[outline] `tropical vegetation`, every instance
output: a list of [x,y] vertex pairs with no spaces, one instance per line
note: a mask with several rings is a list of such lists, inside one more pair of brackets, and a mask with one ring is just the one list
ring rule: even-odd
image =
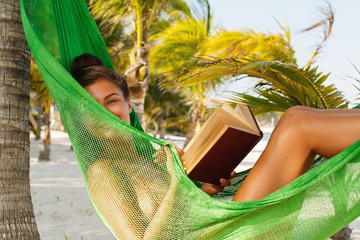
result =
[[[246,30],[241,32],[235,31],[229,31],[222,29],[213,29],[211,24],[210,3],[204,0],[202,2],[206,7],[204,11],[195,11],[203,14],[195,14],[190,10],[184,12],[184,16],[178,19],[174,19],[172,24],[165,27],[150,38],[153,44],[150,60],[150,64],[156,73],[163,74],[163,87],[169,89],[169,86],[176,86],[178,83],[178,71],[184,68],[189,69],[195,68],[206,61],[206,56],[212,56],[213,59],[231,56],[237,57],[250,55],[258,59],[271,60],[281,60],[285,62],[296,63],[294,53],[286,36],[279,34],[270,34],[256,33],[251,30]],[[186,86],[181,84],[176,89],[180,89],[185,92],[191,105],[189,113],[189,126],[185,145],[189,142],[202,122],[206,119],[207,108],[206,104],[207,98],[212,90],[224,82],[224,78],[210,74],[211,77],[206,81],[198,81],[197,77],[190,80],[192,84]]]
[[245,93],[234,93],[233,100],[247,103],[251,105],[255,115],[259,115],[271,112],[283,112],[292,106],[300,105],[323,109],[334,108],[348,108],[348,103],[339,90],[333,85],[325,85],[324,83],[329,74],[325,75],[317,71],[317,67],[313,68],[310,67],[300,68],[295,65],[282,63],[278,61],[261,61],[251,58],[224,58],[226,59],[211,60],[207,63],[195,67],[182,69],[182,73],[177,73],[176,83],[184,87],[192,86],[195,77],[197,82],[206,82],[215,77],[232,77],[237,76],[250,77],[260,79],[253,89],[256,95]]
[[[280,25],[285,33],[286,39],[280,38],[267,44],[261,40],[249,45],[251,47],[243,47],[242,42],[249,41],[250,37],[246,38],[240,38],[241,34],[237,33],[238,37],[234,38],[239,41],[232,40],[232,44],[226,45],[227,34],[220,34],[226,38],[220,38],[219,43],[212,44],[214,50],[219,49],[219,51],[209,55],[210,57],[203,58],[201,64],[171,72],[168,77],[173,79],[172,84],[179,85],[184,88],[190,87],[200,83],[212,81],[218,78],[229,81],[235,78],[240,80],[249,77],[258,79],[252,90],[251,94],[247,93],[237,92],[233,93],[232,100],[247,103],[252,106],[255,114],[259,115],[271,112],[283,112],[291,106],[300,105],[308,106],[316,108],[348,108],[348,103],[340,91],[338,91],[334,85],[326,85],[324,81],[328,78],[329,74],[323,74],[318,72],[317,67],[310,66],[315,62],[315,58],[326,41],[329,37],[334,20],[334,14],[331,5],[328,5],[328,11],[323,11],[325,15],[324,19],[303,31],[309,31],[320,26],[324,26],[324,37],[312,55],[306,67],[300,67],[297,65],[290,47],[290,29]],[[251,48],[256,49],[255,54],[247,50],[243,55],[240,50]],[[258,49],[263,46],[265,51],[261,52]],[[288,47],[289,51],[281,52]]]
[[322,10],[325,18],[303,31],[308,31],[320,27],[324,28],[324,37],[312,55],[306,67],[299,67],[290,40],[290,28],[279,24],[284,33],[279,34],[263,33],[247,29],[240,31],[232,31],[212,27],[211,6],[207,0],[198,0],[196,4],[191,4],[183,0],[154,0],[150,1],[128,0],[120,1],[115,4],[106,0],[88,0],[90,9],[104,38],[116,70],[126,74],[131,91],[132,104],[142,121],[145,128],[153,130],[163,136],[165,129],[173,127],[174,118],[181,126],[181,131],[188,129],[187,134],[189,141],[210,110],[208,106],[208,96],[222,83],[249,77],[258,79],[254,84],[251,92],[234,92],[229,100],[246,102],[252,106],[256,115],[275,111],[282,112],[294,105],[304,105],[319,108],[347,108],[347,103],[341,93],[332,85],[328,86],[324,84],[329,74],[320,74],[316,67],[312,67],[318,54],[330,35],[334,19],[334,14],[330,4],[327,10]]

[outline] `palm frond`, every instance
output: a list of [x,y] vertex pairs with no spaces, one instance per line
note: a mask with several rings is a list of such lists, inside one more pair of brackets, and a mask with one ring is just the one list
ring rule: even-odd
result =
[[320,52],[324,46],[326,42],[330,37],[332,30],[332,29],[334,22],[334,11],[332,6],[330,2],[327,2],[327,7],[321,8],[320,11],[324,18],[320,20],[316,23],[309,27],[301,31],[304,32],[310,31],[319,27],[323,27],[323,38],[316,48],[308,62],[306,66],[309,66],[314,63],[315,59],[315,58]]
[[238,102],[242,102],[250,105],[254,115],[258,116],[271,112],[276,112],[281,113],[285,112],[285,110],[294,105],[288,104],[284,101],[279,102],[282,103],[279,105],[272,101],[269,101],[269,99],[258,97],[260,96],[255,96],[247,94],[233,92],[233,96],[229,98],[231,99],[230,100]]
[[287,42],[290,44],[291,42],[291,36],[290,27],[286,24],[282,24],[274,17],[273,17],[277,24],[278,24],[285,34]]
[[[360,92],[360,79],[356,77],[350,76],[346,76],[348,77],[356,82],[356,85],[355,83],[351,83],[353,86],[354,87]],[[352,62],[350,62],[355,69],[358,75],[359,74],[360,76],[360,71],[356,65]],[[360,97],[357,97],[356,100],[359,100],[360,98]]]
[[[296,105],[303,105],[318,108],[343,108],[347,107],[348,103],[343,97],[341,92],[336,89],[334,85],[325,86],[325,82],[329,75],[318,72],[316,68],[299,68],[295,65],[287,64],[276,61],[260,61],[249,58],[228,58],[226,59],[208,59],[208,63],[199,66],[183,69],[179,72],[174,72],[170,74],[173,79],[172,83],[181,85],[182,87],[186,87],[203,82],[211,81],[211,79],[216,78],[231,77],[241,75],[261,79],[269,84],[260,85],[253,91],[258,95],[263,97],[269,101],[278,104],[279,98],[288,103],[285,107]],[[243,94],[242,97],[249,96]]]
[[201,46],[206,40],[207,35],[206,30],[206,25],[204,22],[195,20],[190,18],[179,20],[179,21],[160,32],[151,36],[150,40],[154,43],[151,56],[150,57],[150,63],[154,70],[161,72],[173,71],[175,69],[193,65],[197,62],[196,56]]
[[[120,22],[125,18],[130,17],[140,17],[147,20],[145,22],[148,29],[151,29],[151,27],[159,18],[161,14],[166,8],[170,0],[151,0],[147,1],[131,0],[89,0],[90,10],[93,15],[95,19],[101,19],[100,26],[107,22],[115,25]],[[140,16],[136,16],[135,10],[138,5],[141,12]]]
[[[167,12],[171,15],[173,16],[176,15],[186,17],[191,16],[191,11],[189,7],[186,3],[185,1],[181,0],[171,0],[168,6]],[[180,18],[175,18],[177,20]],[[170,18],[173,19],[175,19],[174,18]]]
[[92,14],[94,15],[95,19],[102,19],[100,25],[108,21],[109,22],[116,25],[118,23],[125,17],[130,15],[132,11],[132,7],[131,0],[113,0],[115,1],[104,0],[98,1],[100,0],[90,0],[89,3],[90,7],[89,7]]
[[250,29],[243,31],[228,31],[223,29],[219,29],[214,36],[210,38],[207,45],[203,46],[203,55],[207,56],[209,55],[220,58],[228,58],[249,56],[253,56],[258,59],[267,60],[277,60],[288,63],[296,63],[294,55],[294,51],[286,39],[283,34],[271,34],[257,33]]

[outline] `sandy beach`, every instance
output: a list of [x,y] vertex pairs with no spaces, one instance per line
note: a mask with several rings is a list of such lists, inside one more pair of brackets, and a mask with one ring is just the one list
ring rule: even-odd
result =
[[88,199],[81,173],[76,160],[74,152],[69,149],[71,145],[67,133],[59,131],[52,131],[51,156],[51,161],[38,161],[38,152],[41,150],[42,140],[35,141],[33,136],[31,136],[30,168],[30,173],[32,197],[36,220],[40,234],[42,240],[65,239],[65,235],[70,240],[94,240],[115,239],[112,234],[96,215]]
[[[81,173],[76,160],[74,152],[69,149],[71,145],[67,133],[59,131],[52,131],[51,156],[51,161],[38,161],[38,154],[42,145],[42,140],[35,141],[33,135],[31,135],[31,141],[30,164],[31,169],[30,173],[32,197],[36,219],[41,238],[43,240],[52,240],[65,239],[65,235],[70,240],[110,240],[115,239],[111,233],[95,214],[88,199]],[[252,166],[266,145],[269,133],[262,140],[240,165],[237,171],[244,170]],[[353,230],[352,239],[356,240],[360,240],[360,220],[359,218],[349,225]],[[184,139],[179,137],[171,137],[171,140],[181,147]],[[270,131],[270,129],[263,129],[265,133]]]

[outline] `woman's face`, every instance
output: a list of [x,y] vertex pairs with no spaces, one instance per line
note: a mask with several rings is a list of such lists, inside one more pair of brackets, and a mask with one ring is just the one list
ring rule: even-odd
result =
[[88,86],[84,89],[98,102],[109,111],[117,117],[130,125],[130,119],[129,114],[131,111],[131,107],[130,100],[124,98],[122,91],[118,88],[116,84],[106,79],[100,79]]

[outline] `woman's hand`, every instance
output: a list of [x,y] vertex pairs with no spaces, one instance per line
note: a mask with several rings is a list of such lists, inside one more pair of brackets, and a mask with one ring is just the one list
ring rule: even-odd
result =
[[[228,180],[235,177],[235,171],[232,171],[230,175],[230,178],[228,179],[221,178],[220,180],[220,184],[218,185],[213,184],[209,183],[202,183],[201,188],[203,191],[211,196],[223,191],[224,188],[231,185],[231,182]],[[154,154],[155,162],[159,163],[160,165],[164,165],[165,160],[163,163],[164,164],[160,164],[163,162],[159,160],[159,156],[160,156],[163,149],[160,148],[158,152]],[[185,152],[173,143],[171,142],[168,142],[174,146],[178,153],[180,158],[183,156],[184,153]]]
[[[201,189],[206,193],[212,196],[218,193],[223,191],[223,190],[226,186],[230,186],[231,184],[231,182],[227,179],[221,178],[220,180],[220,184],[218,185],[213,184],[209,183],[202,183]],[[235,177],[235,171],[232,171],[230,175],[230,179],[231,179]]]

